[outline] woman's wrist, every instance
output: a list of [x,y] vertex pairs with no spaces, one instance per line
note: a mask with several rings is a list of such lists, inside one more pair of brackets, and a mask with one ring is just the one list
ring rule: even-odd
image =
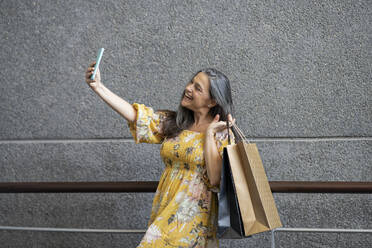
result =
[[214,137],[215,134],[213,130],[207,129],[206,134],[207,137]]
[[99,95],[103,93],[104,92],[104,88],[102,83],[99,83],[97,87],[94,89],[93,89],[95,93],[99,94]]

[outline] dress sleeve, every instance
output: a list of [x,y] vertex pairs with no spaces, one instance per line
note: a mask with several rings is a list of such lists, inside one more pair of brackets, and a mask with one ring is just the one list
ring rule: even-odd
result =
[[[228,144],[228,136],[227,129],[224,130],[216,133],[215,136],[216,143],[218,151],[221,157],[222,157],[223,153],[223,148],[227,146]],[[230,143],[233,144],[235,143],[235,138],[232,131],[230,130],[229,129],[230,139]]]
[[132,105],[137,112],[136,120],[132,122],[128,122],[128,126],[133,137],[136,143],[161,143],[164,138],[161,132],[162,128],[162,124],[166,116],[164,112],[155,112],[152,107],[148,107],[143,104],[133,103]]

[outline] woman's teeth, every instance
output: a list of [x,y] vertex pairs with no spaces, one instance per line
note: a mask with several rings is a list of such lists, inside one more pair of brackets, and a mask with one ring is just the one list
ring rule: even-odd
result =
[[190,99],[188,100],[192,100],[192,97],[190,97],[186,95],[185,94],[185,98]]

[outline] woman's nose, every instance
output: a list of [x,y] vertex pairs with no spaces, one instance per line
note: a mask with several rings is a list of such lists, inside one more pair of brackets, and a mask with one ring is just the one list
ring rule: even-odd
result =
[[189,93],[193,92],[192,91],[191,85],[187,86],[186,87],[186,91]]

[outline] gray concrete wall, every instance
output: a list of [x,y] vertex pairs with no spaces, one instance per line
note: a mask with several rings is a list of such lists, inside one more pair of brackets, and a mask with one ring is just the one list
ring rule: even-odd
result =
[[[101,100],[84,82],[84,74],[88,64],[94,61],[98,48],[105,47],[105,51],[101,66],[102,81],[109,89],[130,102],[140,102],[156,108],[176,109],[183,88],[194,72],[204,67],[217,67],[231,79],[238,123],[248,137],[257,144],[270,180],[372,181],[372,130],[371,15],[372,5],[369,1],[134,1],[0,1],[0,182],[42,181],[97,181],[158,180],[163,168],[159,155],[159,145],[133,144],[126,121]],[[137,229],[144,229],[149,217],[153,194],[98,194],[0,194],[0,225],[51,227]],[[372,194],[274,194],[284,227],[355,228],[372,228]],[[0,231],[0,247],[135,247],[143,235],[121,234],[89,234]],[[289,234],[279,233],[277,237],[278,247],[368,247],[372,242],[372,234]],[[223,240],[220,247],[270,247],[270,233],[264,233],[245,240]]]

